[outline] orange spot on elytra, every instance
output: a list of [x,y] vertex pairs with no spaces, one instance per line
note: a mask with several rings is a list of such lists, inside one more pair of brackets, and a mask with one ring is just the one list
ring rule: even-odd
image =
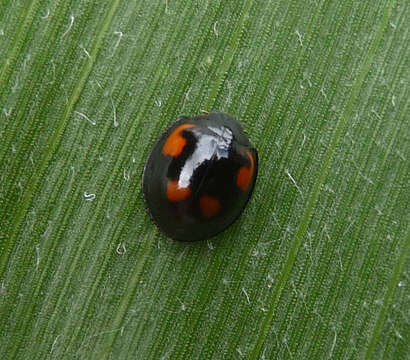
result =
[[170,134],[163,147],[162,152],[164,155],[168,155],[174,157],[178,157],[182,152],[186,144],[186,140],[181,134],[182,131],[188,128],[190,128],[194,126],[193,124],[183,124],[179,126]]
[[168,180],[167,185],[166,196],[167,194],[167,199],[172,202],[176,202],[181,201],[187,198],[191,193],[191,189],[189,188],[183,188],[179,187],[178,180]]
[[241,167],[237,175],[236,183],[239,188],[245,192],[248,188],[253,176],[254,170],[254,159],[252,154],[248,151],[246,151],[246,153],[250,161],[250,165],[244,166]]
[[207,195],[203,195],[200,200],[200,205],[201,211],[204,216],[205,217],[209,218],[214,216],[220,211],[221,207],[219,200],[213,197]]

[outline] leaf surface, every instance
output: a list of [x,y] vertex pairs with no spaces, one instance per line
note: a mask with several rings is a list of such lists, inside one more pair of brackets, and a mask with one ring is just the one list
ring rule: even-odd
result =
[[[0,5],[0,152],[0,358],[7,359],[405,359],[408,355],[409,323],[409,134],[409,3],[405,1],[283,1],[125,1],[34,0],[28,1],[3,1]],[[240,219],[224,233],[208,241],[189,244],[175,242],[163,236],[147,216],[141,192],[141,177],[147,154],[158,136],[180,115],[194,115],[214,108],[231,114],[242,122],[259,153],[259,175],[254,194]]]

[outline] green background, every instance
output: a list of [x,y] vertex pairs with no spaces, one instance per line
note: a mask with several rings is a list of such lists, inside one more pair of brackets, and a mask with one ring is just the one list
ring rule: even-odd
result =
[[[410,321],[409,280],[409,132],[409,1],[308,0],[248,1],[184,0],[148,1],[5,0],[0,2],[0,359],[407,359],[409,355]],[[141,179],[145,158],[158,135],[181,114],[192,115],[219,108],[241,120],[260,155],[259,179],[252,198],[241,218],[226,232],[208,241],[190,244],[174,242],[162,236],[146,214],[141,193]]]

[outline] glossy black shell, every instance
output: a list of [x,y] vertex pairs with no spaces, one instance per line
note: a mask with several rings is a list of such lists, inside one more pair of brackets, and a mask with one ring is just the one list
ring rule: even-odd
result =
[[[207,239],[223,231],[235,221],[244,209],[252,193],[258,172],[258,157],[256,149],[252,147],[240,123],[229,115],[219,112],[213,112],[195,117],[181,117],[164,132],[154,145],[149,155],[144,169],[143,180],[143,192],[147,209],[152,219],[163,233],[174,239],[184,241],[193,241]],[[187,141],[182,151],[178,156],[164,155],[163,151],[166,141],[175,130],[183,124],[191,124],[190,128],[186,128],[179,134]],[[181,201],[170,201],[167,197],[167,184],[171,179],[190,188],[190,196]],[[218,200],[221,209],[214,216],[206,217],[200,207],[200,200],[205,195]],[[238,187],[237,182],[238,173],[242,167],[250,168],[252,164],[253,169],[249,185],[245,190]]]

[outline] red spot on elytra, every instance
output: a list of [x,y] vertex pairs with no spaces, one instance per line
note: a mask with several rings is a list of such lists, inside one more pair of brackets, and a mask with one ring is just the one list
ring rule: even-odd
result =
[[239,169],[239,171],[237,175],[236,184],[241,190],[246,191],[248,188],[253,176],[254,171],[254,167],[255,167],[253,155],[248,151],[246,151],[246,153],[249,159],[250,163],[249,165],[243,166]]
[[174,157],[178,157],[182,152],[185,146],[187,141],[186,140],[181,134],[182,131],[188,128],[190,128],[194,126],[193,124],[183,124],[179,126],[170,134],[163,147],[162,152],[164,155],[168,155]]
[[203,195],[200,199],[200,208],[202,213],[204,217],[209,218],[214,216],[220,211],[221,207],[219,200],[213,197],[207,195]]
[[169,180],[168,179],[166,192],[167,198],[170,202],[178,202],[183,200],[190,196],[192,190],[188,187],[180,187],[178,183],[178,180]]

